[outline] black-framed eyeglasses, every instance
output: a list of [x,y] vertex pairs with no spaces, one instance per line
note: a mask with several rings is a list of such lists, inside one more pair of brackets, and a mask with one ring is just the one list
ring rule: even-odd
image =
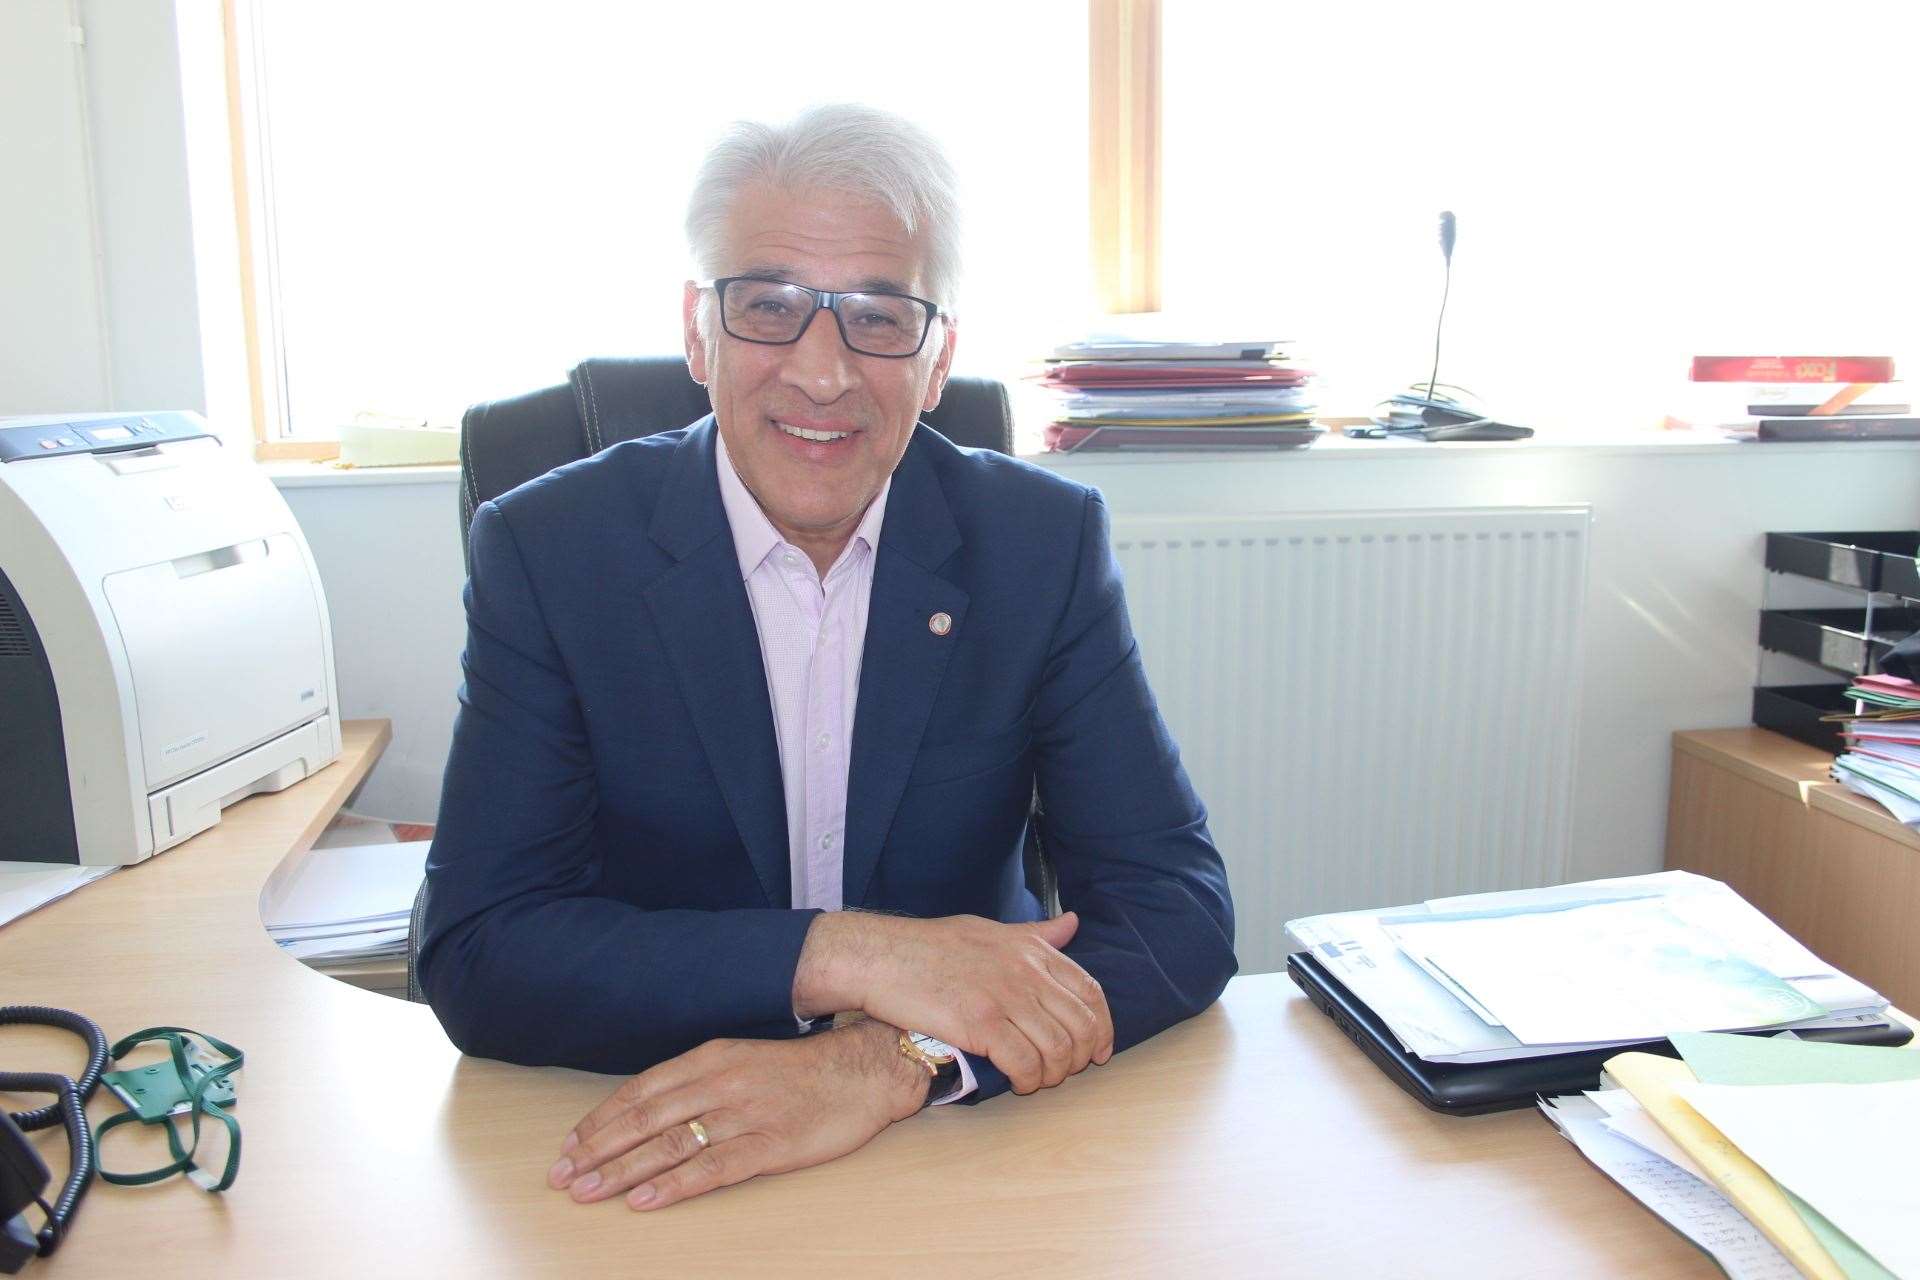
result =
[[788,345],[799,341],[821,308],[831,310],[845,346],[858,353],[888,358],[905,358],[919,353],[940,309],[932,302],[906,294],[883,291],[831,292],[764,277],[734,276],[699,282],[698,287],[716,290],[724,332],[740,340],[767,345]]

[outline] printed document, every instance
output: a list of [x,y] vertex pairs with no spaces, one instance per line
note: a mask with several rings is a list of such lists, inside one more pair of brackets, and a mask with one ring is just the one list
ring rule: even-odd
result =
[[1531,914],[1489,918],[1399,922],[1386,926],[1387,934],[1406,952],[1445,972],[1521,1042],[1536,1045],[1659,1038],[1676,1031],[1757,1028],[1822,1017],[1829,1011],[1715,936],[1683,920],[1659,900],[1630,900]]

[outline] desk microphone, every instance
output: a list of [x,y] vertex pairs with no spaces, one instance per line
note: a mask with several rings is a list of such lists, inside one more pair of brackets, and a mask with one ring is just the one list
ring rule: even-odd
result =
[[1436,385],[1441,341],[1441,331],[1450,285],[1451,258],[1456,242],[1457,227],[1455,213],[1443,210],[1439,215],[1439,241],[1445,264],[1445,276],[1443,284],[1443,294],[1436,326],[1435,356],[1427,390],[1427,399],[1433,399]]
[[1367,438],[1398,438],[1412,436],[1429,441],[1450,440],[1506,440],[1530,438],[1533,429],[1497,422],[1478,408],[1470,408],[1471,394],[1450,386],[1448,396],[1439,396],[1437,377],[1446,306],[1450,292],[1451,260],[1457,239],[1457,218],[1451,210],[1439,213],[1439,242],[1445,266],[1442,297],[1437,319],[1433,363],[1427,384],[1415,383],[1377,405],[1369,426],[1348,427],[1347,434]]

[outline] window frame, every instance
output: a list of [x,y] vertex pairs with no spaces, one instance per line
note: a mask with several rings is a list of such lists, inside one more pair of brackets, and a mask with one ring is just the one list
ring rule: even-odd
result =
[[[1159,309],[1161,212],[1161,0],[1088,0],[1090,68],[1088,210],[1088,243],[1096,306],[1109,313],[1147,312]],[[257,0],[222,0],[228,115],[248,393],[256,461],[329,460],[339,456],[338,441],[295,433],[290,422],[272,203],[270,114],[264,89],[268,69],[254,10]]]

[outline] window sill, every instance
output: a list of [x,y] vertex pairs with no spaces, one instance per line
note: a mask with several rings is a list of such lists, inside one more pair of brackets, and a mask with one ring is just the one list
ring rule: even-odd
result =
[[259,468],[279,489],[321,487],[371,487],[405,485],[438,485],[459,486],[460,468],[455,464],[373,467],[343,466],[335,462],[289,461],[260,461]]
[[[1033,453],[1020,455],[1024,460],[1046,468],[1119,467],[1188,465],[1259,459],[1307,462],[1338,460],[1484,457],[1488,455],[1577,454],[1587,456],[1676,455],[1741,455],[1818,452],[1839,448],[1870,452],[1905,451],[1920,447],[1920,441],[1847,440],[1763,443],[1728,439],[1716,432],[1662,431],[1555,433],[1521,441],[1428,443],[1415,441],[1353,439],[1330,432],[1309,447],[1295,450],[1080,451],[1073,453]],[[355,468],[332,462],[279,460],[257,464],[279,488],[459,485],[460,468],[455,464]]]
[[1027,460],[1046,467],[1158,465],[1258,458],[1309,461],[1377,459],[1452,458],[1494,455],[1578,454],[1588,456],[1655,455],[1736,455],[1823,452],[1836,448],[1877,452],[1910,450],[1920,446],[1920,440],[1745,441],[1730,439],[1716,431],[1655,431],[1586,432],[1557,430],[1516,441],[1449,442],[1355,439],[1331,431],[1306,448],[1287,450],[1182,450],[1178,451],[1100,450],[1023,455]]

